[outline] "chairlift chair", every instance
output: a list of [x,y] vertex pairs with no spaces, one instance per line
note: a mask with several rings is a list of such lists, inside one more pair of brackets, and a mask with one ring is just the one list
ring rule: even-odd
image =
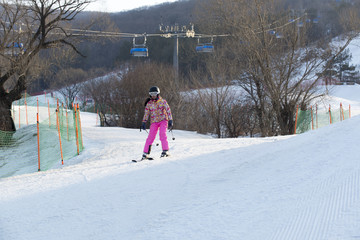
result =
[[148,57],[148,48],[146,46],[146,35],[144,38],[144,43],[142,44],[136,44],[135,38],[133,38],[133,48],[131,48],[130,53],[132,56],[137,57]]
[[196,47],[196,52],[201,53],[212,53],[214,51],[214,47],[212,41],[213,43],[213,39],[211,37],[211,42],[209,43],[200,43],[199,37],[198,39],[198,43]]
[[279,39],[284,38],[283,34],[279,32],[278,31],[275,35],[277,39]]
[[130,50],[130,54],[135,57],[148,57],[148,48],[144,47],[135,47]]
[[19,54],[23,54],[25,51],[23,43],[15,42],[13,42],[9,44],[6,47],[5,54],[7,55],[11,55],[18,56]]

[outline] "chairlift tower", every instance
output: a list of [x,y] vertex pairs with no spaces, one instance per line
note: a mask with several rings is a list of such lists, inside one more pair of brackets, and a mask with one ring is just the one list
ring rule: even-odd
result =
[[190,27],[185,25],[181,26],[176,23],[173,25],[169,25],[165,26],[161,23],[159,27],[160,28],[160,32],[163,32],[162,37],[169,38],[174,38],[173,62],[173,66],[175,70],[175,80],[176,84],[178,84],[179,76],[179,64],[178,60],[179,50],[179,37],[195,37],[194,25],[190,23]]

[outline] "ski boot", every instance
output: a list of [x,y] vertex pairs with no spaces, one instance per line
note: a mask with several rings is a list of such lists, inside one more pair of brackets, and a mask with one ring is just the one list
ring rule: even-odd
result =
[[149,158],[149,154],[147,153],[143,153],[141,160],[141,161],[144,160],[148,159]]
[[148,159],[146,160],[152,160],[154,159],[150,157],[150,154],[152,145],[150,145],[149,148],[148,152],[144,152],[140,161]]
[[167,157],[171,155],[169,154],[168,150],[163,150],[163,152],[162,152],[160,157],[162,158],[163,157]]

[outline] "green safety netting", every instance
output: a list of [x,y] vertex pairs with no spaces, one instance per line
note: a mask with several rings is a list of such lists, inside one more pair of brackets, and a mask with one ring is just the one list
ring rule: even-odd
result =
[[[27,95],[18,101],[14,102],[11,111],[17,130],[16,132],[8,132],[0,131],[0,177],[6,177],[26,173],[34,172],[39,170],[47,170],[51,168],[56,164],[60,165],[61,163],[77,155],[84,149],[82,137],[80,115],[79,111],[66,109],[62,103],[57,109],[57,100],[52,98],[41,97],[32,97]],[[37,127],[37,112],[39,112],[39,123]],[[38,136],[39,138],[39,146],[38,143]]]
[[303,133],[307,131],[317,129],[327,125],[345,120],[349,118],[350,118],[350,110],[345,110],[341,107],[338,109],[320,110],[320,111],[315,109],[301,110],[299,109],[297,113],[296,128],[295,134],[296,133]]

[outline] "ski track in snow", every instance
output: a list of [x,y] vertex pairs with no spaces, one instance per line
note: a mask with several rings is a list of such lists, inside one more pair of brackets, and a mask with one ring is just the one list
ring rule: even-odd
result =
[[[274,233],[271,239],[275,240],[288,239],[310,239],[339,240],[356,239],[360,238],[359,226],[360,185],[360,161],[354,165],[353,147],[344,148],[340,153],[338,148],[334,148],[328,147],[328,160],[324,159],[322,162],[322,171],[317,173],[320,177],[312,177],[314,178],[305,190],[303,195],[295,202],[294,215],[290,218],[285,220]],[[353,134],[360,134],[359,130],[346,126],[343,131],[344,138],[337,139],[332,133],[325,139],[320,139],[315,143],[327,146],[341,144],[340,141],[345,141],[344,146],[352,146],[352,138],[345,138]],[[343,231],[343,233],[337,236],[336,233]],[[360,160],[359,156],[354,159]],[[327,140],[330,143],[324,144]],[[343,225],[344,222],[349,224]]]
[[[351,231],[358,230],[359,222],[353,221],[354,208],[356,210],[360,203],[360,194],[359,190],[360,184],[360,172],[357,168],[351,176],[341,176],[340,174],[334,175],[322,182],[311,192],[310,196],[307,196],[299,201],[298,206],[294,209],[298,209],[298,213],[291,219],[288,224],[274,235],[271,239],[277,240],[286,239],[329,239],[337,239],[341,240],[358,238],[360,236],[352,235]],[[342,229],[346,229],[345,235],[338,236],[334,236],[332,232],[336,233],[337,221],[352,223],[346,226],[341,226]],[[359,219],[359,212],[355,211],[356,219]],[[315,202],[317,204],[308,204]],[[344,238],[347,234],[348,238]]]
[[[95,116],[84,112],[82,118],[85,150],[81,155],[66,162],[64,166],[58,165],[52,170],[21,175],[0,179],[0,240],[20,240],[24,239],[51,240],[75,239],[80,240],[126,239],[137,240],[181,240],[185,239],[210,240],[360,240],[360,158],[357,153],[360,140],[360,117],[356,116],[343,122],[295,136],[283,136],[264,138],[215,139],[210,137],[189,132],[174,130],[175,141],[171,140],[172,136],[168,134],[171,154],[170,158],[160,158],[161,146],[153,146],[152,155],[156,160],[132,163],[131,159],[140,159],[147,134],[133,129],[95,127]],[[358,90],[351,97],[358,96]]]

